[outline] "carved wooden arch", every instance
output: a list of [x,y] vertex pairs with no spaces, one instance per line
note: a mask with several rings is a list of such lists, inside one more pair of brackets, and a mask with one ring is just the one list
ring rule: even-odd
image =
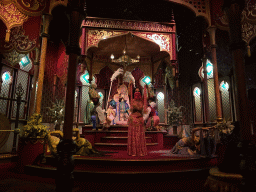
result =
[[66,8],[68,1],[69,0],[51,0],[50,4],[49,13],[50,15],[52,11],[55,7],[56,7],[60,5],[65,6]]
[[186,7],[193,11],[196,15],[197,16],[202,16],[206,21],[209,26],[211,25],[210,5],[209,2],[210,1],[205,0],[169,0],[167,1],[172,2]]
[[[111,31],[108,33],[103,33],[101,37],[97,39],[94,40],[94,44],[93,45],[89,45],[86,49],[86,55],[90,56],[92,54],[93,50],[98,48],[101,41],[106,39],[119,37],[125,35],[130,34],[137,37],[145,40],[158,46],[160,51],[161,52],[165,52],[171,57],[173,54],[173,44],[171,34],[165,34],[149,32],[125,31]],[[155,42],[154,37],[155,36],[157,36],[158,39],[160,39],[162,46]]]

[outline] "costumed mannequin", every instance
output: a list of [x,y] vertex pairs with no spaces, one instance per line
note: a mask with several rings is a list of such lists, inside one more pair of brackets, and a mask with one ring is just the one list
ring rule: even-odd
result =
[[131,115],[129,116],[128,123],[128,144],[127,149],[128,155],[137,156],[143,156],[147,155],[146,141],[145,136],[145,130],[143,116],[143,102],[141,94],[139,88],[135,88],[134,98],[131,103]]
[[88,100],[87,103],[86,107],[86,111],[84,120],[85,124],[91,124],[91,114],[94,107],[94,105],[92,100]]
[[92,111],[91,112],[91,118],[93,125],[93,130],[96,130],[97,124],[98,119],[99,119],[99,123],[102,124],[105,122],[105,117],[104,112],[106,111],[102,109],[99,102],[100,97],[97,91],[95,90],[97,86],[96,84],[92,84],[89,89],[89,96],[92,101],[94,105],[94,107]]
[[156,106],[155,97],[153,97],[148,99],[149,105],[147,109],[147,113],[143,115],[144,122],[145,120],[146,122],[146,129],[152,129],[154,128],[159,124],[160,120],[157,113],[156,108],[155,110]]
[[107,117],[105,122],[104,124],[105,128],[109,128],[111,124],[112,126],[114,123],[114,119],[116,115],[116,102],[112,99],[109,104],[109,106],[106,112],[107,113]]
[[124,96],[122,94],[121,97],[119,100],[119,119],[121,122],[126,121],[127,121],[128,115],[129,106],[126,102],[126,100],[124,100]]
[[[178,141],[175,145],[171,150],[170,152],[174,154],[191,155],[196,155],[200,153],[200,140],[199,136],[195,135],[195,132],[197,129],[194,129],[191,136],[189,135],[188,137],[184,137]],[[201,128],[197,128],[199,129]]]
[[[116,103],[116,116],[114,120],[115,124],[127,125],[128,111],[129,107],[130,109],[130,104],[127,86],[123,83],[123,84],[119,86],[117,90],[115,95],[113,97]],[[132,83],[134,88],[135,84],[135,80],[130,71],[125,71],[122,67],[117,70],[114,73],[111,78],[111,84],[108,98],[110,98],[111,88],[112,90],[112,84],[115,79],[120,76],[120,78],[122,78],[121,82],[125,82]],[[107,107],[105,108],[108,108],[108,104]],[[120,109],[121,106],[121,111]]]

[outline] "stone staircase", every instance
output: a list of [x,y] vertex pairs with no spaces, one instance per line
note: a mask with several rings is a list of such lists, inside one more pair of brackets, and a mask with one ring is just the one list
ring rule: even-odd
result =
[[[82,137],[83,137],[90,141],[95,148],[99,150],[106,150],[119,151],[119,150],[123,151],[127,150],[128,128],[128,126],[117,125],[113,125],[107,130],[92,131],[92,126],[84,126],[82,129]],[[163,149],[163,135],[164,133],[160,131],[147,131],[145,132],[146,140],[146,144],[148,151],[154,150],[158,150]]]

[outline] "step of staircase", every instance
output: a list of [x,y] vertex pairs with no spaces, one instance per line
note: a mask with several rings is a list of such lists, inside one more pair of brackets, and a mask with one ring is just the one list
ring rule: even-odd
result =
[[[106,137],[102,137],[101,140],[102,143],[127,143],[128,137],[124,136],[104,136]],[[146,139],[146,143],[151,143],[151,141],[152,137],[145,137]]]
[[[92,130],[92,126],[86,125],[88,126],[83,127],[82,133],[81,137],[85,138],[90,141],[95,148],[101,150],[111,150],[115,151],[122,150],[122,151],[127,150],[128,129],[128,125],[113,125],[108,128],[109,129],[99,130]],[[146,131],[145,134],[147,146],[148,151],[149,150],[159,150],[163,148],[163,133],[158,131]]]
[[[99,150],[115,150],[126,151],[127,149],[127,143],[94,143],[94,146]],[[148,151],[157,150],[158,143],[146,143],[147,149]]]

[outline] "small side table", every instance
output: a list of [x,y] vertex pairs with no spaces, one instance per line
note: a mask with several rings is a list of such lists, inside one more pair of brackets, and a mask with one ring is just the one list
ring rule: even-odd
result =
[[226,173],[219,171],[220,170],[216,167],[211,169],[210,169],[209,173],[210,175],[207,179],[204,187],[205,191],[214,192],[240,192],[240,188],[242,181],[242,175],[233,173]]

